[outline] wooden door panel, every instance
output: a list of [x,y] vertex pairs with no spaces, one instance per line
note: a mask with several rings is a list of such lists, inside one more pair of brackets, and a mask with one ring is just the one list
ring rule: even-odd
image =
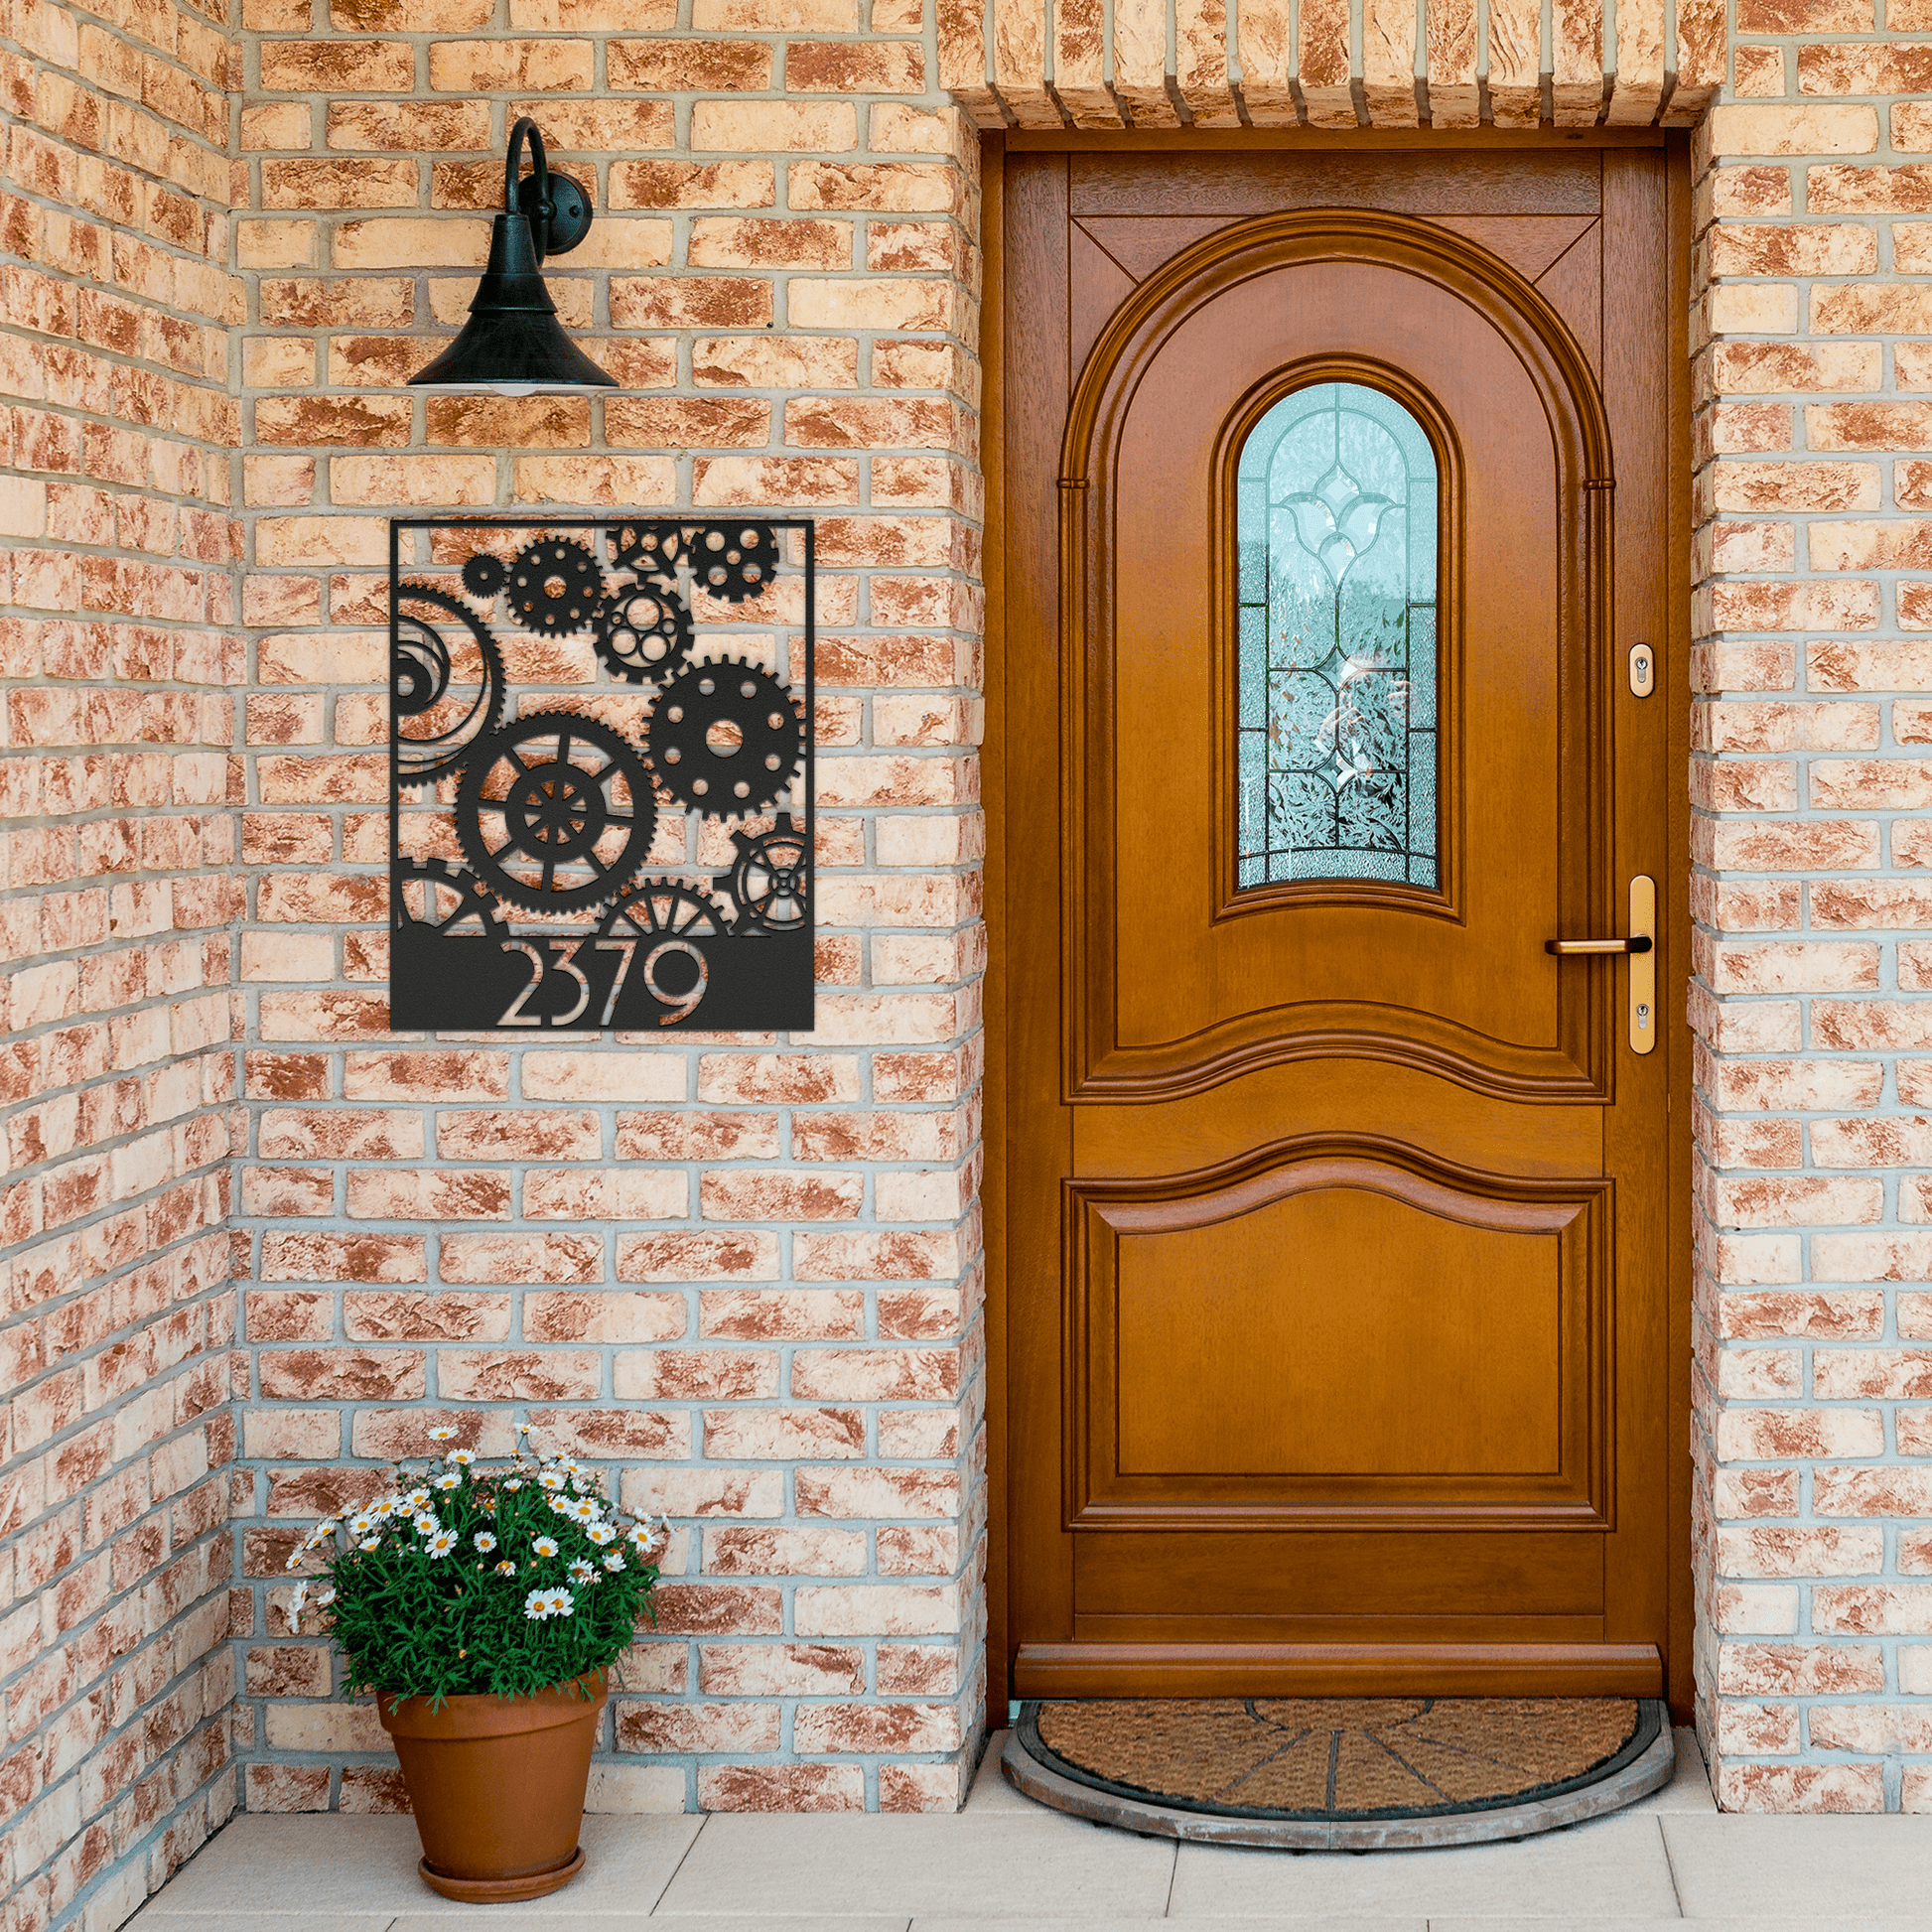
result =
[[[1620,962],[1548,957],[1546,938],[1618,933],[1631,873],[1669,877],[1665,706],[1634,704],[1619,667],[1640,634],[1673,684],[1667,598],[1668,311],[1659,264],[1667,206],[1659,154],[1571,150],[1173,153],[1011,156],[1007,165],[1005,797],[1012,1142],[1008,1227],[1012,1687],[1017,1695],[1656,1692],[1666,1634],[1664,1495],[1684,1432],[1668,1398],[1664,1111],[1676,1039],[1631,1056]],[[1240,872],[1233,774],[1239,631],[1234,479],[1244,438],[1281,400],[1316,383],[1355,383],[1399,402],[1435,454],[1438,812],[1434,867],[1389,879]],[[1608,289],[1643,291],[1647,306],[1603,330]]]
[[1069,1528],[1286,1527],[1289,1523],[1601,1528],[1606,1518],[1607,1366],[1603,1344],[1609,1183],[1597,1177],[1530,1182],[1447,1172],[1386,1151],[1334,1148],[1277,1149],[1234,1173],[1068,1182]]

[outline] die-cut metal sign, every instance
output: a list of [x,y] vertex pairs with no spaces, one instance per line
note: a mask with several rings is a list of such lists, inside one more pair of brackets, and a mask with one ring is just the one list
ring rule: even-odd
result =
[[588,519],[392,519],[390,527],[391,1026],[406,1031],[809,1031],[813,1024],[813,529],[807,520],[613,517]]

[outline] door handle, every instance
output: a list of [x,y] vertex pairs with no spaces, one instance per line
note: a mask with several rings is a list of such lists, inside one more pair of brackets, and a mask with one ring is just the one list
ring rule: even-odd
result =
[[1634,1054],[1649,1054],[1656,1044],[1656,973],[1655,956],[1656,893],[1653,879],[1640,874],[1630,879],[1627,938],[1546,939],[1545,951],[1554,956],[1629,955],[1628,988],[1628,1043]]

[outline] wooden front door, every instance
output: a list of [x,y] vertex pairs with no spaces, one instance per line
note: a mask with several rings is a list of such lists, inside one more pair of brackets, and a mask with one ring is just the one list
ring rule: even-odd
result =
[[[1003,412],[1005,667],[999,700],[1007,1098],[1006,1217],[1010,1684],[1014,1696],[1345,1692],[1662,1693],[1687,1461],[1687,1371],[1673,1342],[1672,1084],[1686,1051],[1674,722],[1686,676],[1673,606],[1671,167],[1663,148],[1519,152],[1011,153],[1004,170]],[[1649,953],[1549,952],[1546,941],[1623,941],[1653,930]]]

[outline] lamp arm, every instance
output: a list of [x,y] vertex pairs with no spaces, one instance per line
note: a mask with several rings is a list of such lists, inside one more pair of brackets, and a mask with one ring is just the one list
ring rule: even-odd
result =
[[549,251],[550,200],[547,161],[542,134],[532,118],[525,116],[517,119],[511,128],[506,161],[504,207],[509,213],[517,213],[520,206],[518,194],[522,148],[527,137],[540,199],[531,230],[539,263]]

